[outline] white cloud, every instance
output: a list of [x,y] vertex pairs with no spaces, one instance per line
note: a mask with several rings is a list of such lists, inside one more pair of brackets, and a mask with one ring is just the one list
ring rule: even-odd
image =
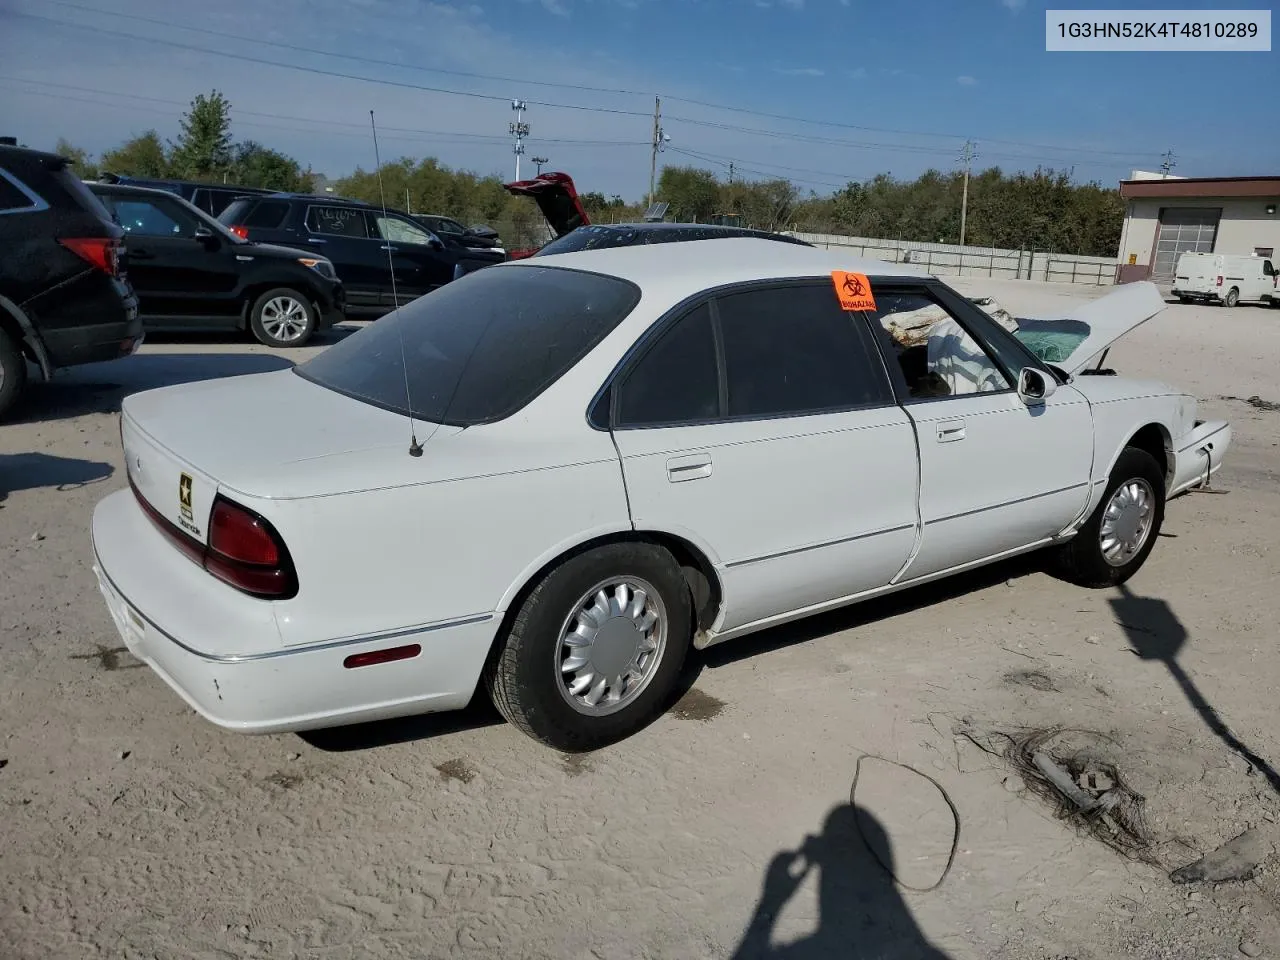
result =
[[774,67],[773,72],[780,75],[787,76],[821,77],[825,75],[825,70],[814,67],[790,68],[780,68]]
[[805,0],[779,0],[785,6],[795,10],[803,9]]
[[972,86],[977,85],[978,81],[973,76],[965,75],[961,75],[956,78],[957,83],[963,86]]
[[865,67],[859,67],[853,70],[848,70],[844,71],[845,75],[853,79],[866,79],[868,72]]
[[1001,0],[1001,4],[1007,9],[1015,13],[1023,9],[1026,4],[1026,0]]

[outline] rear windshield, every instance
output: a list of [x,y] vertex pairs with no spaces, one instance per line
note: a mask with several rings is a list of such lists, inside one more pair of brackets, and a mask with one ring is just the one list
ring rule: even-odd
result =
[[579,227],[561,237],[550,242],[539,249],[538,256],[550,255],[602,248],[626,246],[636,242],[637,233],[634,229],[589,225]]
[[243,221],[244,214],[256,201],[249,199],[238,199],[232,201],[216,218],[225,225],[245,225]]
[[467,426],[501,420],[522,408],[581,359],[624,319],[639,300],[639,289],[624,280],[580,271],[520,265],[482,269],[443,286],[347,338],[293,369],[306,379],[353,398],[392,411],[439,423]]

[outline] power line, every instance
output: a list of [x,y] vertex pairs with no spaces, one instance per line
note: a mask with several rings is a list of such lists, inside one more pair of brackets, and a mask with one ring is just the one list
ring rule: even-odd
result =
[[[131,99],[152,103],[174,105],[182,108],[177,114],[184,113],[189,106],[189,101],[159,98],[53,82],[0,75],[0,82],[13,82]],[[364,125],[345,121],[259,112],[232,106],[233,117],[248,116],[291,122],[314,123],[363,130]],[[428,137],[457,137],[497,143],[507,142],[507,138],[498,135],[399,127],[381,127],[380,132],[419,134]],[[530,138],[538,142],[574,145],[645,146],[648,141],[640,140],[580,139],[568,138]],[[133,105],[63,96],[62,99],[125,108]],[[279,127],[273,124],[252,124],[259,126],[272,126],[278,129],[292,129],[298,132],[317,133],[323,131]],[[39,96],[60,96],[27,90],[16,91]],[[396,140],[413,140],[418,138],[391,137]],[[158,113],[173,114],[175,111],[157,110]],[[359,138],[365,138],[366,134],[358,133]],[[244,120],[236,119],[240,123],[251,123]]]
[[44,3],[107,16],[113,19],[125,19],[237,41],[255,43],[272,47],[385,67],[390,66],[402,69],[498,82],[614,94],[648,96],[647,92],[627,89],[519,78],[388,61],[381,59],[236,34],[133,14],[128,14],[64,0],[43,0]]
[[[10,15],[58,26],[89,31],[98,36],[104,35],[150,43],[277,68],[294,70],[318,75],[407,89],[507,103],[508,97],[365,76],[240,54],[162,38],[146,37],[101,27],[92,27],[19,11],[11,11]],[[550,108],[629,116],[648,117],[648,112],[574,104],[528,100],[527,104]]]
[[[499,82],[635,96],[651,96],[649,92],[630,89],[536,80],[400,63],[390,63],[374,58],[220,31],[131,14],[126,14],[64,0],[45,0],[49,3],[69,8],[222,38],[386,67]],[[762,118],[840,129],[961,140],[960,134],[877,127],[782,114],[692,98],[666,95],[668,100]],[[173,41],[96,28],[85,27],[100,32],[270,65],[303,70],[337,77],[403,86],[434,92],[506,101],[507,97],[413,85],[276,62],[187,45]],[[1039,150],[1059,151],[1131,160],[1140,155],[1138,151],[1118,151],[1045,144],[986,137],[987,142]],[[565,109],[587,110],[636,116],[649,116],[645,112],[620,110],[582,105],[527,101],[534,105]],[[31,14],[15,12],[19,15],[57,25],[78,27],[82,25]],[[1042,159],[1032,155],[1000,154],[1011,159]],[[953,146],[938,148],[918,148],[938,153],[951,153]],[[684,122],[708,123],[683,117]],[[1061,158],[1044,158],[1062,162],[1071,162]]]

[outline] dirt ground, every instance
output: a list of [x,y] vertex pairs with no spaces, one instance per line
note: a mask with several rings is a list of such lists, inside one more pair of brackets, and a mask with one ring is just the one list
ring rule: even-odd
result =
[[[592,755],[569,757],[546,750],[502,723],[481,699],[465,712],[305,736],[238,737],[206,724],[122,648],[91,575],[88,530],[93,504],[124,483],[115,413],[125,393],[166,383],[276,368],[314,350],[275,353],[231,339],[164,339],[126,361],[77,370],[35,390],[15,421],[0,428],[0,810],[0,957],[419,958],[447,957],[662,958],[793,957],[1061,960],[1280,956],[1280,856],[1273,855],[1249,882],[1173,886],[1166,874],[1249,827],[1280,835],[1278,581],[1280,570],[1280,413],[1244,402],[1253,396],[1279,401],[1280,310],[1174,306],[1113,350],[1107,366],[1184,385],[1202,399],[1202,416],[1231,418],[1237,438],[1215,488],[1172,501],[1158,547],[1127,591],[1084,591],[1051,579],[1026,560],[717,647],[692,661],[680,703],[635,738]],[[1000,733],[1058,725],[1102,731],[1124,776],[1144,797],[1157,867],[1130,862],[1056,818],[1003,764],[974,745]],[[966,293],[995,295],[1016,314],[1057,309],[1100,291],[1013,281],[962,281]],[[899,763],[932,777],[954,804],[960,826],[953,867],[944,871],[955,827],[940,789]],[[877,849],[906,886],[896,885],[868,851]]]

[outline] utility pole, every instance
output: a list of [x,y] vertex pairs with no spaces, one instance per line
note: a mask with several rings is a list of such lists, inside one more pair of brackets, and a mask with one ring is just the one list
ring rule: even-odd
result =
[[1168,177],[1172,168],[1176,167],[1176,158],[1174,153],[1171,148],[1162,155],[1163,161],[1160,167],[1163,179]]
[[651,160],[651,171],[648,201],[650,207],[654,201],[656,179],[656,166],[657,156],[662,144],[663,136],[661,128],[661,121],[660,98],[655,97],[655,109],[654,113]]
[[544,157],[534,156],[530,158],[537,166],[537,176],[538,174],[540,177],[542,166],[548,162],[548,158]]
[[734,182],[735,166],[733,161],[730,160],[728,170],[728,181],[731,186]]
[[968,191],[972,162],[977,156],[975,151],[976,143],[971,140],[966,140],[962,153],[959,159],[964,165],[961,219],[960,228],[959,245],[964,246],[965,242],[967,215],[967,203]]
[[530,131],[529,125],[523,121],[523,113],[527,108],[526,102],[521,100],[512,100],[511,105],[516,114],[516,121],[509,124],[509,131],[515,140],[513,151],[515,155],[515,180],[520,181],[520,158],[525,153],[524,138],[528,136]]
[[406,184],[405,190],[406,202],[406,213],[412,214],[409,188]]

